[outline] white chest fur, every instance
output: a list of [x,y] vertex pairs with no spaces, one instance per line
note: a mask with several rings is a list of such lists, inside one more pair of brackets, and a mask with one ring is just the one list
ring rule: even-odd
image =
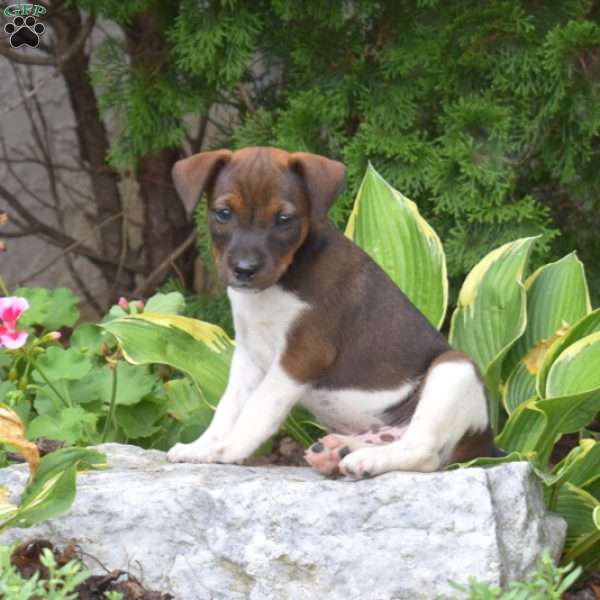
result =
[[253,362],[265,372],[281,354],[285,348],[287,333],[294,322],[303,311],[310,307],[295,295],[276,285],[257,293],[244,293],[228,287],[228,294],[232,307],[236,337],[236,343],[242,345]]

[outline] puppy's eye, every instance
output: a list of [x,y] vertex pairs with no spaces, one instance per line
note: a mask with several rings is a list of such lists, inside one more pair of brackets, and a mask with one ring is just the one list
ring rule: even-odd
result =
[[278,214],[275,220],[275,224],[278,225],[285,225],[291,222],[292,221],[292,217],[291,215],[281,214],[282,213]]
[[223,209],[216,210],[214,213],[218,222],[222,223],[226,223],[227,222],[231,219],[232,215],[233,214],[231,210],[227,208],[223,208]]

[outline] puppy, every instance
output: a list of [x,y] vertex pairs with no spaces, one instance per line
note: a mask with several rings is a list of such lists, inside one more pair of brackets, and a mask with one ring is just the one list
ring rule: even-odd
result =
[[204,191],[208,198],[208,221],[216,263],[232,305],[236,342],[228,384],[208,430],[192,444],[176,444],[167,455],[172,462],[237,463],[248,457],[277,430],[297,402],[309,409],[332,433],[314,445],[306,458],[323,473],[338,472],[360,479],[392,470],[435,471],[450,463],[493,453],[493,445],[483,384],[473,360],[453,349],[371,258],[333,226],[326,215],[344,183],[345,169],[341,163],[309,153],[289,153],[275,148],[259,147],[235,151],[222,150],[200,153],[176,163],[173,170],[174,183],[189,211]]

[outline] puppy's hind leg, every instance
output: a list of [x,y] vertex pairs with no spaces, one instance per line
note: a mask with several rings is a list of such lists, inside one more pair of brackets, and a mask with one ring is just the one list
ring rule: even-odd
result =
[[449,464],[456,448],[467,433],[478,435],[488,429],[488,419],[487,404],[483,384],[475,366],[466,355],[449,350],[437,358],[430,367],[426,375],[417,407],[404,436],[398,441],[384,446],[359,449],[346,456],[340,464],[340,472],[356,478],[366,477],[394,470],[430,472],[437,470]]
[[348,435],[344,435],[332,433],[321,438],[305,451],[305,461],[322,474],[327,475],[335,475],[339,474],[338,466],[341,460],[350,453],[364,447],[388,444],[401,438],[408,426],[380,426],[363,433]]

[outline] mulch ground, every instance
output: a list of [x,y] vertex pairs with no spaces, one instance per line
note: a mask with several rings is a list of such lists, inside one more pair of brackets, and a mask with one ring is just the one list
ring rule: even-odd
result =
[[[106,568],[106,574],[89,577],[86,581],[78,586],[77,591],[79,600],[105,600],[105,593],[112,591],[121,593],[124,600],[174,600],[173,595],[147,590],[139,580],[130,573],[119,570],[110,571]],[[49,549],[54,555],[56,562],[59,567],[63,566],[73,559],[79,559],[85,566],[86,558],[78,546],[70,545],[61,550],[45,539],[35,539],[20,545],[14,550],[11,561],[22,577],[29,578],[38,573],[41,580],[48,579],[48,571],[40,561],[44,548]],[[28,600],[36,600],[34,597]]]

